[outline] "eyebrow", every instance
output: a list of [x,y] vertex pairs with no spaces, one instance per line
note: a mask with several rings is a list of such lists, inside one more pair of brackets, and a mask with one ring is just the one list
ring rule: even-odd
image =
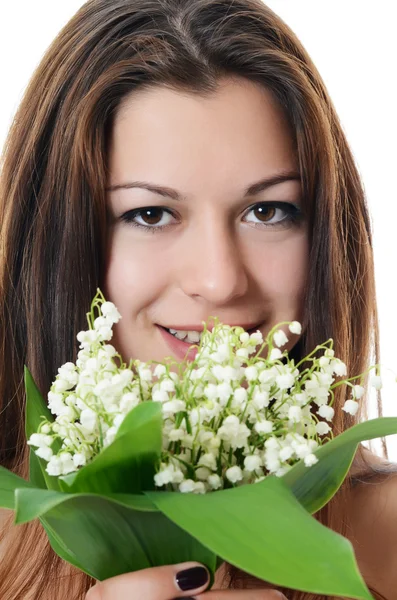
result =
[[[186,200],[186,196],[174,189],[169,187],[157,185],[152,183],[141,181],[136,181],[123,184],[119,184],[108,187],[106,191],[112,192],[121,189],[126,189],[141,188],[160,195],[164,197],[170,198],[176,201]],[[250,185],[244,192],[244,197],[256,195],[270,187],[280,184],[286,181],[295,180],[301,181],[301,177],[299,173],[295,171],[281,171],[281,172],[273,176],[262,179],[261,180]]]

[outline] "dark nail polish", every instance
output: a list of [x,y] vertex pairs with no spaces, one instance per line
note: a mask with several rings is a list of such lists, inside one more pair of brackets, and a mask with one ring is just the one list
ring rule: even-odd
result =
[[202,586],[209,581],[209,577],[208,572],[204,567],[197,566],[178,572],[176,576],[176,581],[181,591],[185,591],[194,589]]

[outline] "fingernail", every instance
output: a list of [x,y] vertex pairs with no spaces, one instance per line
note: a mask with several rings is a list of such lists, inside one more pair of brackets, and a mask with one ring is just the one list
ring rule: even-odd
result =
[[206,568],[200,566],[196,566],[179,572],[176,575],[176,581],[181,591],[185,591],[190,590],[200,587],[209,582],[209,576],[208,572]]

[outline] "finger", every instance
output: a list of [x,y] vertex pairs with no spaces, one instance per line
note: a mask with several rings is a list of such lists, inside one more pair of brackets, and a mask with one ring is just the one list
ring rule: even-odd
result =
[[179,564],[148,568],[114,577],[98,583],[88,590],[85,600],[130,600],[134,598],[144,598],[148,600],[171,600],[175,598],[191,597],[192,593],[201,593],[207,588],[209,581],[209,573],[206,567],[197,562],[187,562]]
[[192,600],[288,600],[285,595],[277,590],[271,589],[243,589],[241,590],[216,590],[207,592],[192,596]]

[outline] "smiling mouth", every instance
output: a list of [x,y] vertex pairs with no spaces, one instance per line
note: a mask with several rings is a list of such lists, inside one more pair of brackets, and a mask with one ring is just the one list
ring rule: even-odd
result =
[[[180,341],[184,342],[187,344],[199,344],[203,333],[203,326],[186,329],[179,329],[169,328],[159,325],[157,326],[166,331],[171,335]],[[247,329],[242,325],[238,325],[241,327],[249,334],[256,332],[263,323],[261,323],[258,325]],[[212,330],[212,327],[208,329]]]

